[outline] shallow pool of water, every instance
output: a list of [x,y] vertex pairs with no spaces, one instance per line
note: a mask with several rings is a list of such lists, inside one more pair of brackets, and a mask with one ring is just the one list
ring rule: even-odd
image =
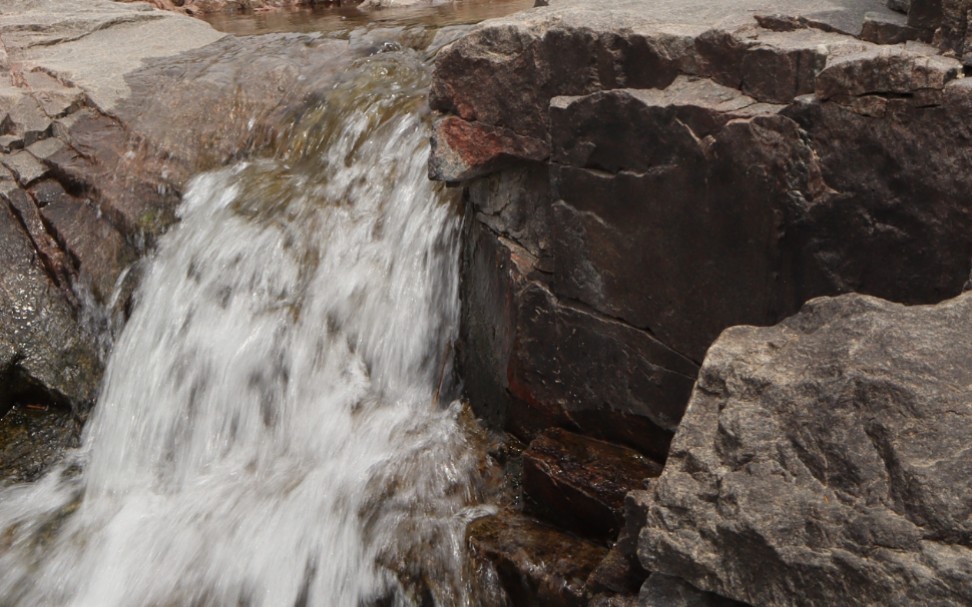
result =
[[285,9],[261,12],[223,13],[208,15],[203,18],[218,30],[237,35],[249,35],[288,32],[339,32],[361,26],[374,25],[393,27],[419,24],[437,26],[472,24],[487,19],[499,17],[532,7],[535,0],[468,0],[453,2],[424,2],[414,6],[377,9],[365,9],[354,3],[341,5],[337,3],[296,9]]

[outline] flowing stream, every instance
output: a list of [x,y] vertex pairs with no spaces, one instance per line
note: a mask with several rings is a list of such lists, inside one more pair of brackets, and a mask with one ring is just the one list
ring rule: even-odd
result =
[[361,59],[317,105],[307,110],[266,157],[195,177],[183,198],[179,224],[163,237],[144,274],[132,316],[113,348],[100,399],[85,430],[83,446],[37,483],[0,488],[0,606],[346,606],[432,604],[454,606],[489,603],[464,558],[463,533],[466,522],[484,513],[478,469],[482,447],[462,429],[464,412],[457,402],[451,355],[457,328],[457,252],[460,220],[450,193],[427,180],[429,64],[423,53],[386,44],[386,51]]

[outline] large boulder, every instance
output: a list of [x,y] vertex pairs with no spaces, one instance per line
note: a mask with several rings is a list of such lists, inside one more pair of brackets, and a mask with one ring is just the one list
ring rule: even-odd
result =
[[972,293],[936,305],[909,307],[862,295],[815,299],[781,325],[765,328],[740,326],[727,330],[708,351],[689,408],[675,437],[664,473],[653,483],[644,508],[646,523],[640,534],[639,555],[647,569],[683,578],[696,587],[759,606],[955,606],[972,604],[972,393],[972,342],[964,338],[972,328]]

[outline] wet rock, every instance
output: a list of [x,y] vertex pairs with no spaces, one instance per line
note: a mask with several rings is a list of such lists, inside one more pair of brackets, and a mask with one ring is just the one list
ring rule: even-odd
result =
[[585,581],[608,550],[596,544],[518,514],[508,512],[479,519],[471,523],[467,530],[468,541],[474,556],[495,569],[500,583],[507,594],[511,607],[542,605],[546,607],[582,607],[591,598]]
[[668,575],[653,573],[645,582],[641,590],[638,603],[639,607],[746,607],[743,603],[721,597],[712,593],[701,591],[682,580]]
[[486,126],[452,117],[447,117],[435,122],[434,150],[429,170],[430,178],[448,182],[457,182],[492,173],[501,168],[510,166],[514,160],[541,161],[546,159],[549,154],[548,146],[544,142],[521,136],[499,127]]
[[614,538],[623,525],[623,510],[625,496],[629,490],[644,488],[644,479],[656,477],[661,473],[662,466],[629,448],[589,438],[560,429],[551,429],[533,440],[523,454],[523,490],[546,518],[582,535],[594,537]]
[[591,574],[587,582],[593,592],[605,592],[623,596],[632,596],[637,594],[643,582],[647,578],[648,574],[640,564],[636,554],[637,535],[632,536],[623,531],[621,536]]
[[[0,191],[19,222],[4,238],[28,246],[16,254],[33,255],[33,262],[8,264],[3,279],[11,285],[0,313],[0,339],[10,344],[11,354],[0,359],[3,377],[23,377],[31,387],[47,391],[52,399],[82,406],[91,399],[102,365],[89,357],[104,353],[107,329],[123,318],[132,284],[126,281],[121,297],[111,297],[125,269],[151,249],[154,239],[176,220],[175,210],[187,179],[194,173],[234,161],[255,150],[275,145],[276,127],[312,103],[354,55],[347,42],[300,35],[229,39],[201,21],[152,9],[145,4],[123,4],[105,0],[20,0],[0,12],[0,29],[6,61],[0,67]],[[41,373],[40,363],[47,360],[51,368]]]
[[78,281],[88,284],[98,301],[109,301],[119,277],[137,258],[136,250],[128,243],[124,237],[89,200],[77,199],[63,194],[47,204],[40,211],[51,231],[79,266]]
[[967,472],[970,468],[972,351],[967,340],[953,338],[964,333],[972,313],[972,295],[965,294],[937,305],[908,307],[857,294],[813,300],[797,315],[772,328],[738,327],[727,330],[709,351],[686,416],[675,439],[664,473],[652,486],[646,525],[640,534],[639,555],[646,568],[682,578],[696,587],[757,605],[964,605],[972,601],[968,582],[972,557],[972,487]]
[[77,419],[69,411],[46,405],[29,403],[16,406],[0,418],[0,482],[30,482],[40,477],[55,464],[61,460],[65,449],[79,446],[80,426]]
[[0,383],[5,386],[4,404],[18,401],[25,395],[42,404],[74,404],[81,406],[93,402],[102,367],[97,346],[78,323],[75,310],[63,292],[48,273],[29,235],[18,218],[7,204],[0,204],[0,258],[4,259],[4,272],[0,272]]
[[60,246],[48,229],[36,203],[31,194],[17,187],[5,194],[0,194],[0,198],[5,198],[11,209],[27,233],[38,254],[38,260],[42,265],[49,280],[63,292],[73,306],[77,304],[70,287],[76,264]]

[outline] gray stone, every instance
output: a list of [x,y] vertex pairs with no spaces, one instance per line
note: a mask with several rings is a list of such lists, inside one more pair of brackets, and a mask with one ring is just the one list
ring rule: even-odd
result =
[[916,39],[920,36],[918,31],[908,25],[906,16],[895,13],[885,14],[867,13],[861,34],[862,39],[879,44],[896,44]]
[[43,176],[47,173],[47,167],[29,152],[21,150],[10,154],[0,155],[0,162],[8,168],[14,175],[22,187],[26,187]]
[[925,92],[941,92],[947,83],[961,75],[962,66],[957,60],[937,55],[923,55],[900,49],[885,47],[845,56],[835,59],[817,76],[815,94],[821,101],[833,98],[840,100],[867,95],[888,96],[916,95]]
[[944,52],[952,54],[961,60],[966,67],[972,66],[972,0],[942,0],[942,18],[940,26],[936,32],[935,41]]
[[23,95],[11,109],[9,114],[12,122],[14,133],[24,140],[25,145],[29,145],[49,135],[51,127],[51,120],[42,110],[35,99],[27,95]]
[[40,160],[47,160],[62,150],[66,145],[56,138],[47,138],[34,143],[26,149],[36,158]]
[[641,588],[638,605],[640,607],[745,607],[744,604],[711,593],[698,590],[682,580],[668,575],[652,573]]
[[709,350],[687,413],[676,435],[664,473],[652,486],[646,525],[640,535],[639,555],[646,568],[682,578],[697,587],[752,604],[769,606],[882,605],[958,606],[972,603],[972,483],[967,472],[972,468],[972,342],[955,337],[971,330],[972,293],[936,305],[908,307],[861,295],[814,299],[797,315],[772,328],[736,327],[727,330]]
[[171,56],[212,43],[224,36],[203,22],[166,12],[151,9],[145,5],[120,3],[109,0],[89,0],[81,7],[71,0],[14,0],[10,10],[0,14],[0,32],[8,52],[17,58],[26,72],[39,69],[81,88],[92,102],[102,110],[108,111],[132,92],[123,76],[138,69],[150,58]]
[[23,138],[13,135],[4,135],[0,137],[0,151],[7,153],[15,151],[23,148]]

